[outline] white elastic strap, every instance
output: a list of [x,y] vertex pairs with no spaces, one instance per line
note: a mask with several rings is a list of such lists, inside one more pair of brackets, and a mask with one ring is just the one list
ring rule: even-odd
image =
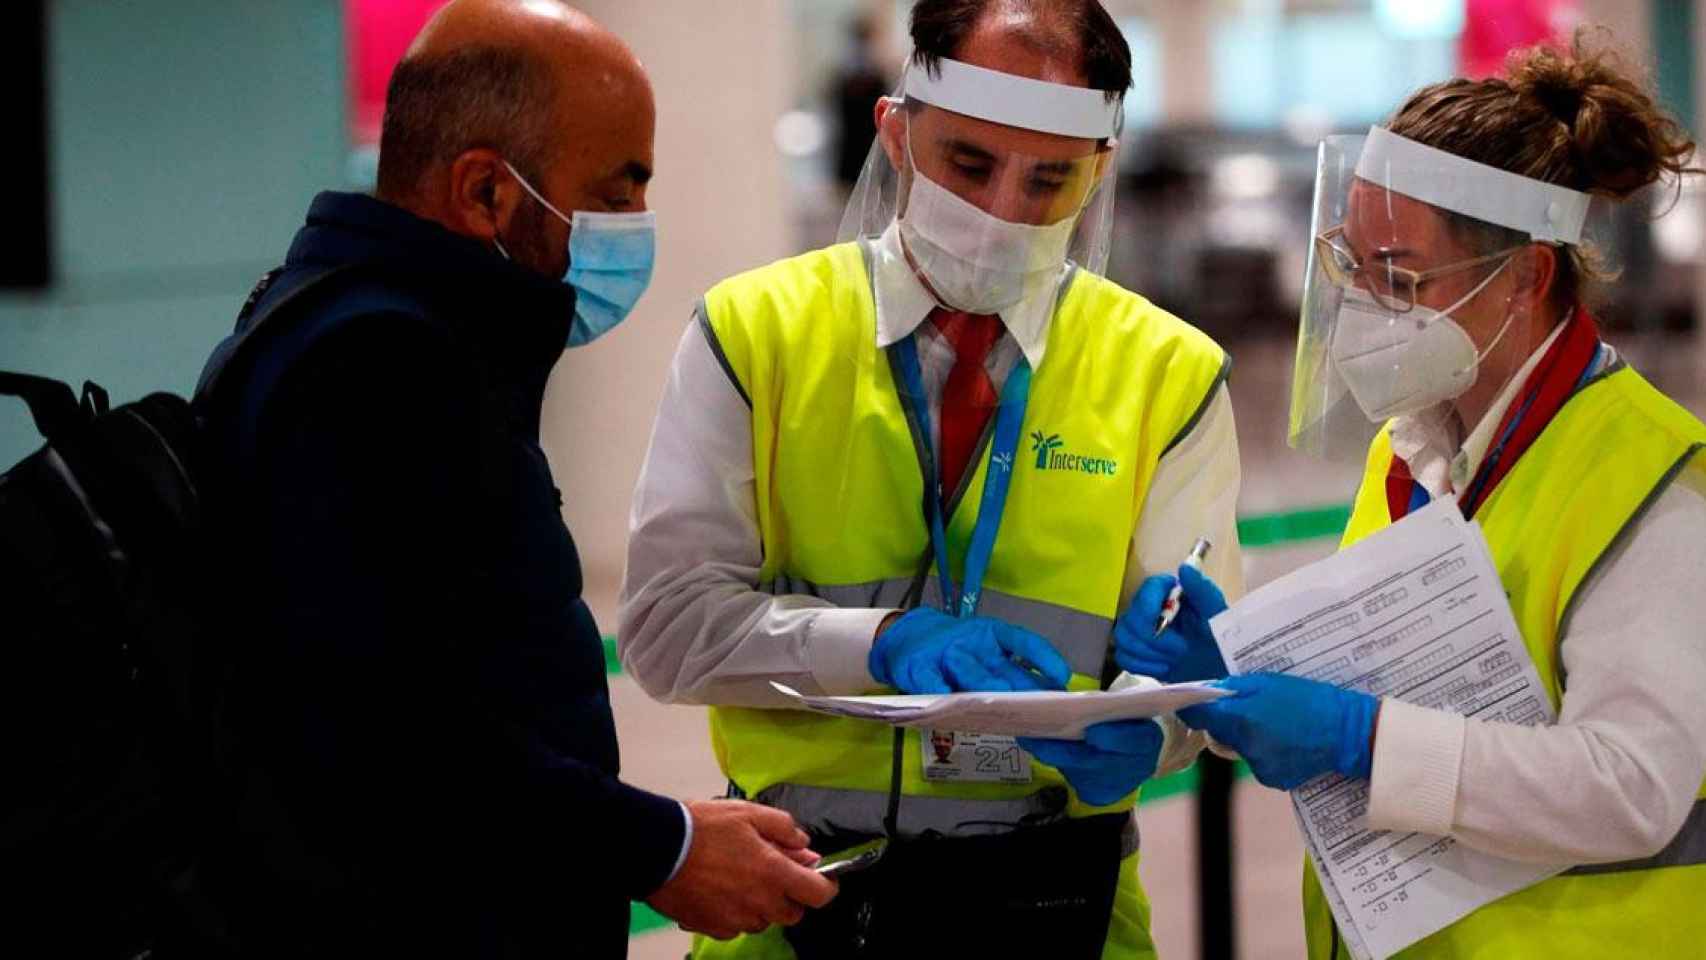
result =
[[1436,207],[1525,233],[1537,241],[1574,244],[1579,243],[1591,196],[1585,193],[1516,174],[1410,140],[1377,125],[1370,129],[1355,170],[1358,178]]
[[1111,101],[1104,91],[1037,80],[942,58],[936,74],[916,64],[909,64],[905,77],[904,94],[939,108],[993,122],[1064,136],[1099,139],[1116,137],[1123,98],[1116,95]]
[[560,219],[567,223],[572,223],[571,216],[560,211],[537,191],[508,161],[504,159],[503,163],[506,168],[532,197]]

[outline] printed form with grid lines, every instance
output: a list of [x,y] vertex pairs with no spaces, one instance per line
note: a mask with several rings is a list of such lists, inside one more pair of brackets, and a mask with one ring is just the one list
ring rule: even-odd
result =
[[[1231,673],[1283,672],[1488,721],[1527,724],[1555,722],[1554,710],[1525,647],[1480,527],[1463,517],[1454,498],[1444,498],[1340,552],[1265,585],[1210,622]],[[1562,867],[1517,863],[1471,850],[1449,837],[1368,830],[1368,782],[1333,773],[1312,780],[1291,793],[1305,843],[1339,928],[1354,956],[1381,960],[1490,902],[1558,873]]]

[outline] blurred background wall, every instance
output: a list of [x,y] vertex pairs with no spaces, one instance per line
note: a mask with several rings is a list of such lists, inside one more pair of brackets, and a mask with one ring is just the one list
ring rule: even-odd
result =
[[[103,383],[120,402],[159,388],[186,393],[256,278],[279,261],[316,190],[368,188],[389,69],[438,0],[25,0],[7,5],[17,27],[0,36],[0,74],[12,95],[23,172],[0,263],[0,367]],[[1462,72],[1490,72],[1510,47],[1565,36],[1578,24],[1600,24],[1653,78],[1663,101],[1697,133],[1706,99],[1706,0],[1104,0],[1133,46],[1136,86],[1128,97],[1111,275],[1220,338],[1237,359],[1233,388],[1243,451],[1248,580],[1255,585],[1330,550],[1359,468],[1309,460],[1284,447],[1284,400],[1305,251],[1315,142],[1330,132],[1361,132],[1418,86]],[[657,178],[649,198],[661,221],[658,273],[632,319],[614,334],[564,357],[552,381],[544,435],[588,573],[588,597],[602,623],[612,627],[629,502],[667,366],[694,300],[720,277],[833,240],[846,189],[868,147],[870,101],[898,77],[910,0],[583,0],[582,7],[626,37],[650,69],[658,97]],[[1143,861],[1163,955],[1298,956],[1298,843],[1284,797],[1242,780],[1233,795],[1236,936],[1224,943],[1199,939],[1192,775],[1146,790]],[[1595,225],[1625,269],[1602,313],[1610,337],[1643,373],[1698,412],[1705,411],[1706,217],[1698,188],[1653,194]],[[611,677],[629,778],[686,796],[719,790],[698,711],[652,705],[622,676]],[[0,404],[0,468],[40,442],[20,404]],[[635,956],[681,956],[682,935],[662,929],[635,941]]]
[[[388,69],[439,0],[36,0],[19,7],[40,9],[46,224],[6,240],[45,253],[46,281],[0,284],[0,363],[72,379],[96,379],[122,399],[159,387],[185,391],[256,277],[279,260],[314,191],[362,188],[369,184]],[[1565,34],[1577,23],[1601,24],[1653,75],[1664,100],[1690,124],[1696,119],[1702,0],[1106,0],[1133,46],[1136,83],[1129,97],[1112,275],[1227,342],[1238,356],[1244,432],[1253,463],[1305,483],[1250,484],[1245,505],[1262,510],[1343,498],[1350,474],[1293,458],[1279,441],[1280,396],[1303,262],[1313,145],[1325,133],[1359,130],[1387,113],[1409,90],[1462,70],[1492,70],[1508,47]],[[905,51],[906,0],[588,0],[582,6],[627,37],[652,71],[659,98],[658,175],[652,199],[661,221],[658,277],[628,326],[560,363],[548,406],[546,443],[570,497],[565,509],[597,584],[619,578],[626,510],[669,355],[694,299],[717,278],[833,239],[847,183],[866,151],[871,93],[892,86]],[[1692,384],[1703,357],[1695,320],[1703,294],[1700,194],[1689,189],[1667,218],[1648,221],[1676,198],[1655,191],[1651,204],[1603,223],[1626,269],[1604,318],[1648,374],[1673,390]],[[0,405],[0,462],[31,449],[35,431],[19,408]]]
[[[569,352],[556,369],[547,400],[544,443],[565,491],[565,515],[585,555],[590,590],[613,589],[620,575],[627,528],[627,505],[643,459],[667,367],[696,300],[719,279],[795,252],[796,234],[784,177],[784,158],[774,145],[773,129],[791,99],[790,72],[794,52],[788,0],[741,0],[737,2],[636,2],[632,0],[590,0],[579,5],[627,39],[649,70],[658,95],[657,174],[647,198],[659,217],[658,271],[640,309],[620,330],[583,349]],[[613,617],[601,621],[614,630]]]
[[[214,340],[224,332],[254,280],[280,260],[290,234],[315,190],[347,187],[349,152],[342,6],[333,0],[266,3],[249,0],[54,0],[44,4],[45,131],[23,131],[24,137],[45,136],[46,191],[49,276],[42,287],[0,289],[0,365],[73,380],[95,379],[126,400],[155,389],[188,391]],[[0,404],[0,459],[9,464],[37,443],[21,404]],[[9,45],[24,43],[25,3],[7,10]],[[40,244],[43,238],[7,229],[7,246]]]
[[[6,241],[44,254],[45,280],[0,286],[0,363],[76,380],[95,379],[122,400],[152,389],[186,390],[254,279],[277,262],[316,189],[363,189],[371,179],[388,70],[439,0],[37,0],[19,7],[41,11],[41,130],[47,222]],[[1257,511],[1342,498],[1353,474],[1292,457],[1280,441],[1281,397],[1307,239],[1312,147],[1325,133],[1362,130],[1419,85],[1465,70],[1492,71],[1507,48],[1599,23],[1654,77],[1664,101],[1692,125],[1700,98],[1698,0],[1106,0],[1133,47],[1135,84],[1128,98],[1112,276],[1223,339],[1237,356],[1247,456],[1272,475],[1306,483],[1249,483],[1244,504]],[[659,178],[652,195],[662,223],[658,277],[628,326],[561,362],[549,399],[546,444],[568,494],[568,514],[594,583],[613,584],[621,570],[626,509],[669,358],[694,299],[721,276],[833,239],[847,183],[865,154],[872,92],[891,88],[902,61],[908,0],[587,0],[582,6],[631,40],[659,89]],[[1700,195],[1692,189],[1598,223],[1624,264],[1624,280],[1603,312],[1611,330],[1666,388],[1688,390],[1706,354],[1694,332],[1703,294]],[[20,409],[0,405],[0,461],[31,449],[35,432]]]

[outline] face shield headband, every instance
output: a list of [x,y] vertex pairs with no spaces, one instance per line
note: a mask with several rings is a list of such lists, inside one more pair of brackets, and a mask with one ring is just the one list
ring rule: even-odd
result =
[[1527,234],[1536,242],[1579,244],[1589,208],[1590,195],[1487,165],[1407,139],[1379,126],[1371,128],[1356,164],[1356,177],[1432,206]]
[[912,64],[907,68],[903,88],[904,96],[953,112],[991,122],[1068,137],[1105,140],[1118,138],[1123,116],[1122,100],[1100,90],[1042,81],[942,58],[934,71]]

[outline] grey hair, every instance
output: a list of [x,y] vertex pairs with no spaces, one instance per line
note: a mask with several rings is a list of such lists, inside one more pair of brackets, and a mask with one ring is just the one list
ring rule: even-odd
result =
[[487,148],[497,151],[530,180],[534,180],[556,145],[550,133],[556,95],[552,71],[535,56],[520,49],[488,46],[404,59],[396,68],[389,82],[381,134],[377,187],[380,197],[403,198],[413,195],[428,172],[440,164],[448,164],[468,149]]

